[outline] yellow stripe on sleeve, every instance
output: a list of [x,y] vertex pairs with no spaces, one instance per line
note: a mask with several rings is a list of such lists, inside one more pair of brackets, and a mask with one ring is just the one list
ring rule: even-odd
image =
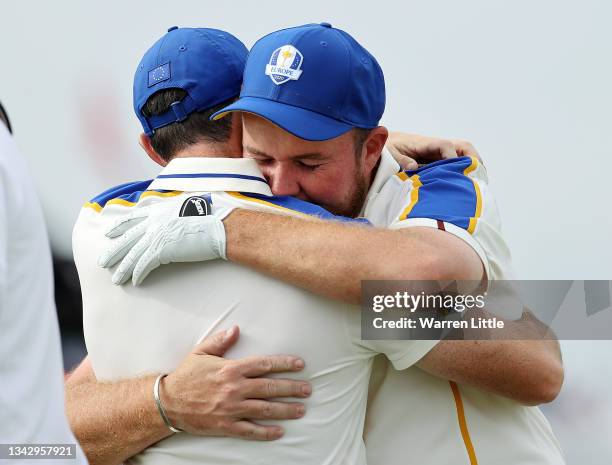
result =
[[[144,191],[139,198],[139,200],[148,197],[152,196],[159,197],[171,197],[179,195],[183,193],[183,191],[171,191],[167,192],[149,191]],[[106,202],[105,206],[110,205],[122,205],[128,207],[132,207],[138,203],[134,202],[119,198],[115,198]],[[103,210],[103,207],[97,203],[93,202],[88,202],[83,205],[84,208],[90,208],[94,210],[99,213]]]
[[183,193],[183,191],[172,191],[166,192],[150,191],[146,191],[141,195],[140,199],[151,196],[162,197],[171,197],[179,195]]
[[470,218],[468,229],[468,233],[472,234],[475,230],[478,218],[480,218],[482,210],[482,197],[479,185],[475,180],[472,180],[474,185],[476,196],[476,209],[474,217]]
[[478,465],[478,463],[474,448],[472,443],[468,427],[461,395],[458,386],[455,382],[449,381],[449,382],[453,395],[457,412],[457,417],[463,441],[470,461],[470,465]]
[[419,189],[422,185],[420,180],[419,175],[414,175],[409,178],[412,182],[412,189],[410,195],[410,202],[409,204],[402,213],[399,218],[399,221],[405,220],[419,200]]
[[470,165],[465,169],[463,174],[469,177],[472,182],[474,186],[476,197],[476,206],[474,216],[470,218],[468,228],[468,233],[473,234],[476,228],[478,218],[480,218],[482,211],[482,197],[480,189],[478,183],[472,178],[468,175],[479,167],[479,163],[477,157],[470,157],[472,161]]
[[133,207],[136,203],[137,202],[131,202],[123,199],[117,198],[108,201],[105,206],[116,204],[114,205],[121,205],[129,207]]
[[102,207],[97,203],[93,202],[86,202],[83,206],[83,208],[90,208],[99,213],[100,212],[102,211]]
[[474,171],[478,168],[479,164],[478,159],[475,157],[470,157],[471,161],[471,163],[464,171],[464,175],[466,175],[466,176],[473,171]]
[[310,218],[310,215],[294,210],[284,207],[275,204],[261,199],[253,198],[247,196],[241,193],[237,192],[225,192],[229,195],[240,200],[242,200],[250,202],[257,203],[283,211],[285,211],[293,215],[296,215],[307,218]]
[[408,175],[405,172],[401,171],[396,174],[396,175],[400,180],[405,181],[409,179]]

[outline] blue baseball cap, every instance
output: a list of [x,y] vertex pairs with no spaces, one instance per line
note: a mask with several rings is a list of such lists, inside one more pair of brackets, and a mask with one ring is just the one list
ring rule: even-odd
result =
[[[179,28],[174,26],[147,51],[139,63],[134,77],[133,96],[134,110],[143,127],[145,133],[150,136],[159,128],[186,119],[192,112],[206,110],[239,95],[248,51],[245,45],[233,35],[221,30],[205,28]],[[147,117],[142,110],[147,100],[156,92],[171,88],[180,88],[188,94],[182,101],[173,103],[165,114]]]
[[330,139],[339,136],[353,128],[372,128],[377,127],[385,109],[385,88],[383,72],[375,58],[349,34],[326,23],[305,25],[274,32],[262,38],[252,47],[246,65],[240,99],[213,115],[211,119],[217,119],[233,111],[249,112],[267,119],[281,128],[302,139],[317,141]]

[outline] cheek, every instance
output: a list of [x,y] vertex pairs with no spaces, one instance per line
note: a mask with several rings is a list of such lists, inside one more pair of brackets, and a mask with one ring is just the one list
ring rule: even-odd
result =
[[345,171],[337,171],[333,173],[325,173],[317,174],[316,172],[306,181],[302,181],[302,187],[304,191],[312,201],[316,203],[327,204],[333,206],[342,206],[347,198],[350,198],[354,188],[354,177]]

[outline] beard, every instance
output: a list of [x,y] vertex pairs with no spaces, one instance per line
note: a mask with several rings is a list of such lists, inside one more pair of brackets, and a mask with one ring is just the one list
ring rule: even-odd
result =
[[355,177],[355,189],[352,196],[350,198],[349,205],[347,211],[346,216],[353,218],[357,217],[360,214],[367,195],[366,180],[360,175]]
[[325,206],[325,208],[335,215],[343,216],[353,218],[359,216],[366,198],[367,192],[367,185],[365,177],[361,171],[361,167],[357,165],[354,176],[353,189],[347,198],[343,206]]

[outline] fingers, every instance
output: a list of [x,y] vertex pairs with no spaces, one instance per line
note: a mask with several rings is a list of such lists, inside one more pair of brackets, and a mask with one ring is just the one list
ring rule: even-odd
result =
[[454,145],[450,141],[440,140],[435,143],[440,154],[441,159],[447,159],[456,158],[458,155]]
[[233,423],[230,430],[231,436],[247,439],[265,441],[269,441],[278,439],[283,436],[284,430],[278,426],[269,426],[259,425],[245,420]]
[[239,334],[239,330],[238,326],[233,326],[226,331],[221,331],[206,338],[198,344],[196,346],[193,352],[199,354],[206,354],[220,357],[223,356],[228,349],[235,344],[238,339]]
[[[130,244],[131,249],[120,263],[112,277],[112,282],[117,285],[125,283],[131,276],[138,261],[151,244],[153,237],[151,234],[145,234],[138,242]],[[146,227],[146,223],[143,223],[134,229],[144,226]],[[116,240],[122,240],[122,238]]]
[[237,371],[246,377],[260,377],[271,373],[290,372],[301,371],[304,367],[304,361],[298,357],[282,355],[276,355],[272,356],[252,357],[239,360],[234,362]]
[[393,145],[387,144],[386,147],[393,157],[396,161],[398,156],[403,156],[403,154]]
[[[418,168],[417,163],[427,163],[440,160],[455,158],[458,156],[452,141],[444,139],[422,136],[396,133],[392,142],[388,142],[386,146],[397,162],[405,169],[409,170]],[[407,164],[407,169],[403,166]]]
[[456,149],[458,154],[461,156],[466,156],[475,157],[482,162],[482,159],[479,154],[474,145],[467,141],[463,140],[458,140],[456,139],[451,141]]
[[411,166],[410,168],[404,168],[401,157],[408,156],[420,163],[428,163],[434,161],[455,158],[459,156],[466,156],[475,157],[482,162],[482,159],[473,145],[469,142],[465,140],[455,139],[445,139],[409,134],[394,132],[390,132],[386,147],[391,153],[398,163],[405,169],[416,169]]
[[112,267],[128,253],[133,246],[146,232],[147,222],[142,222],[135,227],[127,232],[121,237],[114,240],[111,245],[98,259],[98,265],[104,268]]
[[395,149],[390,147],[389,150],[394,158],[398,163],[400,165],[401,169],[407,171],[411,170],[415,170],[418,168],[418,164],[416,160],[406,155],[402,154]]
[[387,145],[387,149],[398,163],[400,165],[401,169],[406,171],[410,170],[414,170],[418,168],[418,164],[416,160],[402,153],[393,145]]
[[113,224],[110,229],[108,229],[105,235],[110,238],[114,238],[124,234],[125,232],[139,224],[143,221],[148,217],[150,208],[148,207],[142,207],[133,212],[129,214],[124,216]]
[[152,252],[150,246],[142,253],[142,256],[138,259],[131,272],[132,274],[132,282],[134,286],[140,285],[148,275],[152,271],[157,268],[161,265],[158,255]]
[[420,155],[421,149],[425,143],[429,138],[413,134],[390,131],[388,139],[387,138],[386,148],[390,150],[394,157],[397,155],[403,155],[416,158]]
[[287,379],[267,378],[259,378],[255,379],[249,379],[244,382],[244,390],[243,394],[245,398],[260,399],[283,397],[292,397],[303,398],[307,397],[311,394],[312,389],[309,383],[304,381],[299,381]]
[[293,403],[273,402],[261,400],[247,400],[241,403],[241,417],[252,419],[261,419],[280,420],[297,419],[303,417],[305,413],[305,408],[303,404],[299,403]]

